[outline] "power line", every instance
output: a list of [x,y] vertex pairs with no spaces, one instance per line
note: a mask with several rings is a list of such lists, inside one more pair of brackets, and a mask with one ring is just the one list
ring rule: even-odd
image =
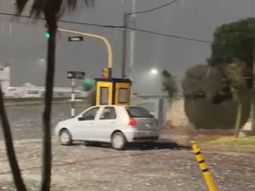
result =
[[150,34],[161,36],[171,38],[186,40],[191,41],[203,43],[210,44],[211,42],[212,41],[198,39],[189,37],[182,36],[169,34],[162,33],[151,31],[146,30],[144,29],[129,27],[127,27],[128,29],[137,31]]
[[[90,26],[107,28],[118,29],[124,29],[126,28],[130,30],[133,30],[141,32],[155,35],[170,38],[172,38],[185,40],[197,42],[210,44],[212,42],[205,40],[197,39],[183,36],[170,34],[161,33],[153,31],[151,31],[139,28],[133,27],[125,27],[121,25],[106,25],[91,23],[83,22],[79,22],[63,20],[59,20],[60,23],[74,24],[81,25]],[[0,15],[11,16],[15,16],[28,19],[33,19],[32,17],[24,15],[19,15],[19,16],[15,14],[9,13],[0,12]],[[46,20],[43,18],[37,18],[40,20]]]
[[[80,22],[73,21],[63,20],[59,20],[60,23],[62,23],[75,24],[80,25],[93,26],[98,27],[113,28],[120,28],[123,26],[119,25],[120,26],[116,25],[110,25],[96,24],[92,23]],[[17,17],[22,18],[30,19],[34,19],[35,18],[25,15],[19,15],[11,13],[0,12],[0,15],[9,16]],[[35,19],[44,20],[45,20],[45,18],[39,17]]]
[[76,24],[81,25],[93,26],[97,27],[112,28],[123,28],[123,26],[119,25],[107,25],[99,24],[91,23],[81,22],[71,21],[63,20],[59,20],[60,24],[61,23]]
[[129,12],[128,15],[136,15],[150,12],[163,8],[169,6],[178,1],[180,0],[173,0],[173,1],[163,4],[154,8],[153,8],[146,10],[134,12]]

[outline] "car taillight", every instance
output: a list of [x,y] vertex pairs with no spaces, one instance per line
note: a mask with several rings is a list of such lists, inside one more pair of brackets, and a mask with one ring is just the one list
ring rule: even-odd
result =
[[130,118],[129,123],[129,125],[135,127],[137,124],[136,120],[134,119],[136,118]]

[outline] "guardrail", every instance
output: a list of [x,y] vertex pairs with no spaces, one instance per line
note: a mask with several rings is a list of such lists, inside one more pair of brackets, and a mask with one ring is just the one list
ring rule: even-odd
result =
[[[12,106],[29,105],[39,105],[44,103],[44,98],[4,98],[4,102],[6,106]],[[55,97],[57,98],[53,98],[53,104],[62,103],[69,103],[71,101],[70,98],[71,97]],[[84,97],[77,97],[76,100],[78,100],[82,102],[88,102],[88,98]]]

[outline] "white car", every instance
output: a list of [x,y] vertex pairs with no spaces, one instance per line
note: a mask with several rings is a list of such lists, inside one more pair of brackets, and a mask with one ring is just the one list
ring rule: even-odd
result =
[[77,116],[73,118],[60,122],[56,125],[55,132],[59,139],[59,142],[63,145],[70,145],[74,141],[84,141],[91,142],[89,141],[104,142],[111,143],[112,147],[116,149],[123,149],[127,143],[134,142],[152,142],[158,140],[159,136],[159,129],[158,120],[145,109],[143,107],[129,106],[105,105],[103,106],[94,106],[87,109]]

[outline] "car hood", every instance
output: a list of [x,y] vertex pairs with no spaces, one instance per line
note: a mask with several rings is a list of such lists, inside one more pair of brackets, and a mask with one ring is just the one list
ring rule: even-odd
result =
[[56,126],[59,127],[61,126],[64,127],[73,123],[74,123],[75,119],[76,118],[72,118],[58,122]]

